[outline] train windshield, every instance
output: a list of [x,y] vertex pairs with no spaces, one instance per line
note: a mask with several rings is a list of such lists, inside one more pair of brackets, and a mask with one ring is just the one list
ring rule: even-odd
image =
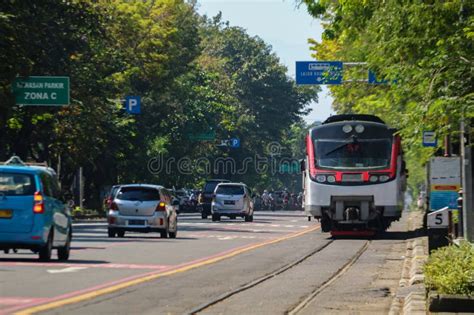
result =
[[319,139],[315,141],[316,153],[316,166],[329,169],[376,169],[389,167],[391,155],[391,139],[362,139],[355,141],[351,139]]

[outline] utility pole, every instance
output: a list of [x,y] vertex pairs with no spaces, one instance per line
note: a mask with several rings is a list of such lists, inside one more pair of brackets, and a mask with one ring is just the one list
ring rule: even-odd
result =
[[83,169],[81,166],[79,169],[79,206],[82,211],[83,207],[83,203],[84,193],[83,174]]
[[463,115],[461,123],[461,162],[463,198],[463,209],[462,218],[464,238],[470,242],[474,242],[474,220],[473,197],[473,170],[474,172],[473,163],[473,152],[471,144],[472,139],[470,139],[471,132],[470,127],[470,120],[467,125]]

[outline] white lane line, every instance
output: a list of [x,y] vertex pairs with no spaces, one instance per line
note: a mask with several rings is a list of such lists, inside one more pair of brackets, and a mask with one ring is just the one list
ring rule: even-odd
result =
[[39,298],[19,297],[0,297],[0,305],[13,305],[26,304],[35,302],[39,302],[48,300],[48,298]]
[[231,240],[236,238],[238,237],[227,236],[225,237],[219,237],[218,240]]
[[87,267],[66,267],[68,268],[60,269],[55,269],[47,270],[47,272],[52,274],[63,273],[69,273],[76,272],[82,270],[87,269]]

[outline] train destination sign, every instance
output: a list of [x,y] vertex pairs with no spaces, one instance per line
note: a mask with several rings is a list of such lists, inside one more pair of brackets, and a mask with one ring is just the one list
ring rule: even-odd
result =
[[69,77],[47,76],[31,76],[29,77],[19,77],[15,79],[12,86],[12,90],[15,96],[16,104],[26,106],[64,106],[70,104],[70,90]]

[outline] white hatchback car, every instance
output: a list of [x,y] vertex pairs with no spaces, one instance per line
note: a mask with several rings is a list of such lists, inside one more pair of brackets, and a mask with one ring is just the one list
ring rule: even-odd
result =
[[126,231],[145,232],[159,232],[162,238],[176,238],[178,229],[177,222],[177,209],[179,206],[179,200],[173,198],[170,192],[162,186],[154,185],[149,185],[134,184],[130,185],[122,185],[116,195],[110,206],[108,214],[108,236],[113,237],[117,236],[124,237]]
[[215,189],[211,206],[212,220],[215,221],[219,221],[222,216],[226,216],[234,220],[236,217],[240,217],[244,218],[246,222],[253,222],[253,203],[250,189],[244,183],[219,183]]

